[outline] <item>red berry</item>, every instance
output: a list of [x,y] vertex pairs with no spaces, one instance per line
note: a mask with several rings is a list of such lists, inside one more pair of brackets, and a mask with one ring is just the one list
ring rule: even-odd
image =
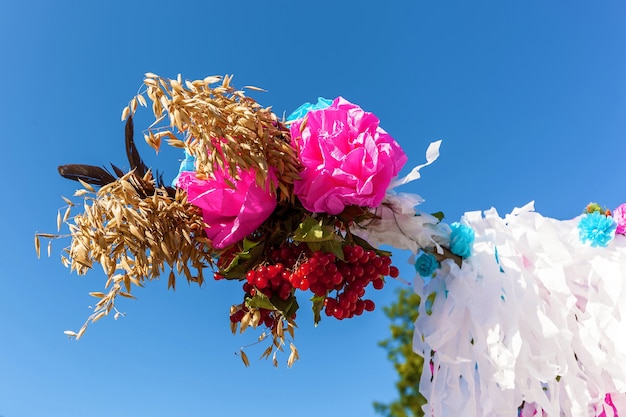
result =
[[363,267],[365,276],[371,276],[376,275],[376,268],[372,263],[368,263]]
[[308,275],[310,273],[311,269],[311,264],[306,262],[302,264],[301,264],[297,271],[302,274],[302,276]]
[[291,271],[286,270],[284,271],[283,271],[281,275],[283,280],[285,281],[289,281],[290,280],[292,275],[293,275]]
[[365,304],[363,300],[359,299],[356,303],[354,313],[356,315],[360,315],[363,313],[365,306]]
[[357,259],[361,258],[364,254],[365,253],[364,249],[360,246],[354,246],[352,250],[352,252],[353,256]]
[[327,290],[326,289],[323,284],[315,283],[315,284],[311,284],[310,289],[316,296],[321,296],[326,295]]
[[351,304],[352,303],[356,303],[358,299],[358,295],[356,291],[353,289],[349,289],[349,290],[345,292],[345,296]]
[[343,277],[339,272],[335,272],[331,277],[331,283],[334,285],[338,285],[342,283],[343,281]]
[[357,293],[358,297],[363,297],[365,293],[365,288],[363,287],[358,287],[357,289]]
[[367,311],[373,311],[375,308],[375,304],[372,300],[368,299],[367,299],[365,300],[364,301],[364,310]]
[[377,290],[379,290],[383,288],[385,284],[384,280],[382,278],[378,278],[373,281],[372,282],[373,287]]
[[361,277],[363,276],[365,272],[363,267],[360,265],[356,265],[352,268],[353,274],[356,277]]
[[261,290],[267,287],[268,287],[268,279],[266,274],[260,275],[261,274],[257,275],[255,282],[255,286],[259,289],[261,289]]
[[390,266],[389,276],[393,278],[397,278],[399,275],[399,270],[398,268],[394,266]]

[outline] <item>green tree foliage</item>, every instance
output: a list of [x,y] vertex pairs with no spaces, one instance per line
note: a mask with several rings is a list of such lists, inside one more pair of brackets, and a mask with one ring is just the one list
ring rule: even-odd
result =
[[418,315],[418,308],[420,301],[420,297],[409,289],[404,288],[398,291],[398,300],[390,306],[384,308],[385,315],[391,320],[390,330],[391,334],[389,338],[379,342],[379,346],[387,350],[388,358],[394,365],[399,377],[396,386],[400,397],[388,404],[374,402],[374,408],[376,412],[386,417],[420,417],[424,415],[421,406],[425,404],[426,400],[419,392],[419,383],[424,359],[412,351],[412,343],[414,323]]

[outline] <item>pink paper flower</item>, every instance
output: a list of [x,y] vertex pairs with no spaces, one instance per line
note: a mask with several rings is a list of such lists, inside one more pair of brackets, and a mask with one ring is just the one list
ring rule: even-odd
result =
[[[303,166],[300,179],[294,183],[294,191],[306,209],[313,212],[323,212],[331,214],[340,214],[348,205],[357,205],[367,207],[376,207],[380,204],[393,177],[396,177],[408,158],[396,141],[379,126],[379,119],[371,113],[366,112],[357,106],[338,96],[329,107],[308,112],[308,117],[295,121],[290,127],[293,144],[299,152],[299,157]],[[304,128],[300,126],[306,120]]]
[[[222,249],[241,240],[254,231],[270,216],[277,204],[275,196],[270,192],[269,183],[275,181],[275,175],[270,173],[267,188],[259,187],[256,183],[254,170],[239,171],[240,180],[235,180],[229,177],[226,173],[215,170],[213,179],[203,180],[196,178],[195,172],[181,172],[177,185],[188,193],[189,202],[199,207],[202,211],[204,221],[207,225],[205,230],[214,248]],[[229,186],[226,180],[234,184],[234,188]]]
[[626,234],[626,203],[623,203],[613,211],[613,217],[616,223],[617,223],[616,234]]

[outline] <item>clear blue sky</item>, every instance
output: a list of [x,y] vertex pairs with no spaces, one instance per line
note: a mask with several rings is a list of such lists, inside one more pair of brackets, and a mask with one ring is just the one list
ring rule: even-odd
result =
[[[0,173],[5,182],[0,207],[4,228],[0,257],[0,415],[6,417],[262,416],[374,416],[371,402],[395,399],[395,372],[376,342],[387,337],[388,323],[380,307],[391,302],[400,283],[392,282],[375,297],[378,311],[346,322],[326,320],[314,329],[307,308],[302,308],[296,340],[302,360],[291,369],[253,360],[253,366],[246,370],[234,353],[253,336],[232,336],[228,329],[228,307],[240,299],[239,284],[209,281],[203,288],[180,285],[176,292],[167,291],[164,279],[135,292],[140,300],[121,303],[126,319],[99,321],[79,342],[67,341],[62,331],[79,328],[93,299],[86,293],[102,289],[105,280],[99,270],[81,278],[70,273],[58,261],[65,242],[54,242],[52,259],[36,260],[32,233],[56,231],[56,211],[77,187],[55,173],[58,164],[77,163],[125,165],[121,111],[140,86],[145,71],[191,79],[217,74],[235,74],[234,84],[263,86],[268,92],[254,97],[280,114],[319,97],[343,96],[380,116],[383,126],[403,147],[411,159],[405,170],[423,161],[427,143],[443,138],[440,160],[422,171],[423,178],[403,189],[426,197],[425,211],[443,210],[451,223],[466,211],[495,207],[503,214],[534,199],[542,214],[563,219],[575,217],[590,200],[612,207],[626,201],[624,157],[626,149],[626,4],[618,1],[317,1],[313,2],[205,1],[148,2],[20,1],[0,0],[0,114],[2,142]],[[167,150],[157,156],[139,140],[144,158],[170,178],[175,175],[180,154]],[[413,278],[406,252],[397,252],[394,259],[405,279]],[[146,111],[136,121],[139,130],[148,119]],[[261,354],[263,348],[250,348],[251,359]]]

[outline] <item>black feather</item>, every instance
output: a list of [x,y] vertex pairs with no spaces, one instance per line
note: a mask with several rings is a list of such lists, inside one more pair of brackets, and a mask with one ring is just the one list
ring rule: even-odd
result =
[[68,164],[59,166],[58,169],[59,174],[65,178],[72,180],[78,181],[79,179],[89,184],[100,186],[102,186],[115,181],[115,177],[105,169],[101,167],[82,164]]
[[111,166],[113,170],[118,177],[123,177],[121,176],[125,175],[124,171],[120,169],[120,168],[115,165],[111,163]]
[[130,165],[130,168],[135,170],[136,174],[140,177],[144,176],[148,169],[142,160],[136,147],[134,141],[134,131],[132,117],[130,115],[126,122],[125,133],[126,151],[128,160]]

